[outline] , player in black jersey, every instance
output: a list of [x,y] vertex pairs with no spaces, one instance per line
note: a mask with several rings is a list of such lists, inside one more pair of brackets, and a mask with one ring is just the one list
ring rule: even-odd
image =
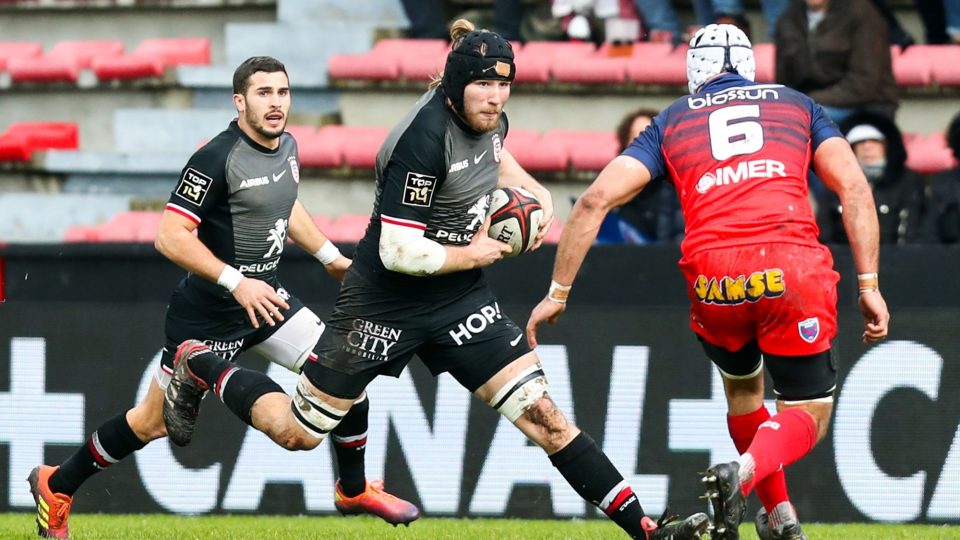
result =
[[[552,223],[553,207],[549,192],[528,174],[502,145],[509,126],[501,109],[508,99],[515,70],[511,45],[492,31],[475,31],[471,23],[459,20],[450,32],[453,42],[443,74],[392,131],[378,153],[376,199],[371,223],[357,249],[355,264],[347,271],[329,326],[314,350],[318,358],[305,364],[293,401],[278,393],[259,396],[252,409],[253,419],[284,416],[298,428],[289,436],[319,442],[335,429],[370,381],[380,374],[398,376],[415,353],[433,373],[450,372],[463,386],[511,420],[526,435],[544,449],[555,466],[581,496],[597,506],[634,538],[651,539],[697,538],[707,525],[707,516],[699,513],[679,523],[659,524],[645,515],[630,487],[593,440],[568,421],[547,393],[547,381],[538,359],[519,328],[501,310],[480,269],[501,259],[511,247],[488,237],[486,215],[491,192],[499,186],[521,186],[536,194],[544,208],[544,223],[537,238],[537,246]],[[174,379],[186,391],[165,401],[169,429],[189,431],[198,394],[207,389],[219,390],[220,380],[244,371],[210,354],[193,354],[190,347],[177,355]],[[249,375],[265,382],[266,376],[253,371]]]
[[[282,288],[276,273],[287,237],[318,258],[332,276],[340,281],[351,262],[326,238],[297,199],[299,172],[297,146],[294,138],[284,131],[291,102],[288,78],[283,64],[270,57],[254,57],[242,63],[234,74],[234,102],[240,117],[190,158],[170,198],[160,224],[156,245],[161,253],[190,272],[173,293],[166,316],[166,341],[160,366],[143,402],[107,421],[59,467],[41,466],[33,470],[29,479],[37,501],[40,536],[67,538],[67,521],[73,494],[87,478],[144,447],[149,442],[167,435],[162,415],[164,391],[171,385],[174,352],[184,340],[198,340],[219,357],[231,362],[237,353],[250,349],[295,372],[299,372],[325,327],[318,317]],[[340,477],[336,487],[336,505],[343,513],[373,513],[394,524],[418,519],[418,508],[383,491],[379,482],[366,483],[363,472],[369,402],[363,398],[333,433]],[[246,381],[241,374],[221,384],[217,394],[250,422],[250,403],[245,403],[231,387],[245,387]],[[282,424],[267,426],[255,426],[279,439],[286,430]],[[269,384],[251,387],[255,391],[283,391],[268,379]],[[180,445],[187,442],[171,434],[171,439]]]

